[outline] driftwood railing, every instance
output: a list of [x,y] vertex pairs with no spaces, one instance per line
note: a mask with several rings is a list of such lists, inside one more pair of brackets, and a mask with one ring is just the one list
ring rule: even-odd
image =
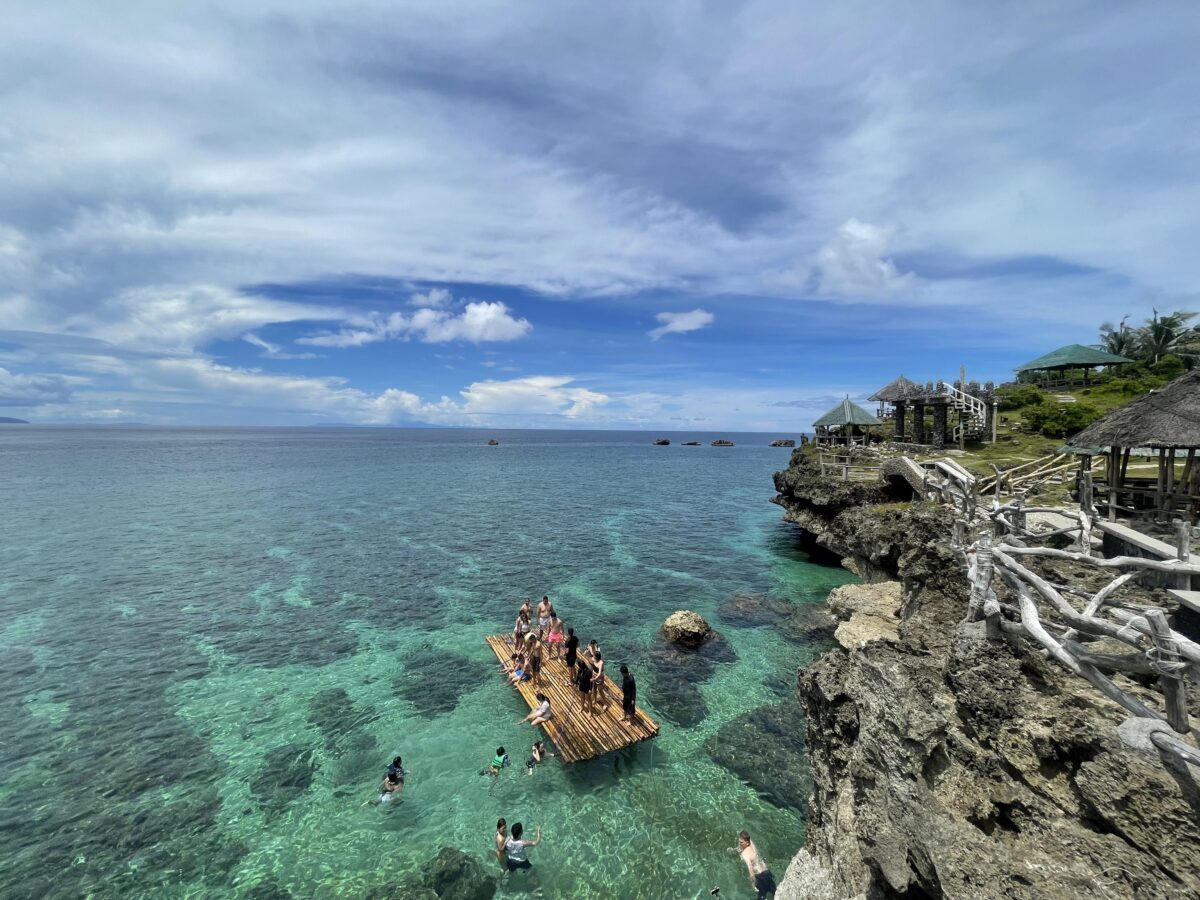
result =
[[[957,516],[954,533],[955,548],[966,567],[969,580],[968,622],[979,623],[986,638],[993,640],[1024,638],[1039,646],[1045,655],[1086,681],[1133,716],[1117,730],[1125,741],[1136,748],[1158,750],[1165,763],[1178,770],[1184,762],[1200,767],[1200,729],[1189,719],[1188,690],[1200,688],[1200,645],[1171,628],[1163,608],[1135,605],[1120,598],[1121,589],[1146,572],[1166,573],[1187,581],[1200,574],[1200,567],[1188,558],[1188,529],[1178,522],[1176,560],[1123,556],[1107,558],[1093,554],[1092,532],[1101,518],[1093,503],[1090,473],[1083,472],[1080,481],[1080,505],[1073,524],[1036,531],[1030,528],[1026,517],[1037,512],[1071,516],[1063,508],[1026,506],[1023,493],[1004,505],[994,500],[991,511]],[[1027,565],[1032,558],[1060,559],[1099,570],[1112,570],[1115,577],[1094,592],[1054,583]],[[1114,682],[1112,674],[1155,676],[1162,709],[1153,708]],[[1033,545],[1037,542],[1072,534],[1074,548],[1068,550]],[[1087,645],[1101,639],[1123,645],[1128,652],[1098,652]],[[1016,602],[1003,602],[994,587],[999,582],[1009,587]],[[963,510],[963,503],[951,502],[953,509]]]
[[848,480],[874,481],[880,478],[881,469],[878,462],[872,464],[855,461],[856,457],[849,454],[835,454],[819,453],[819,459],[822,476],[833,476]]
[[1077,467],[1077,460],[1070,454],[1058,454],[1051,457],[1042,457],[1003,471],[993,464],[994,475],[984,477],[980,482],[979,489],[981,494],[992,493],[998,497],[1003,493],[1011,495],[1021,490],[1029,490],[1055,478],[1060,478],[1068,472]]

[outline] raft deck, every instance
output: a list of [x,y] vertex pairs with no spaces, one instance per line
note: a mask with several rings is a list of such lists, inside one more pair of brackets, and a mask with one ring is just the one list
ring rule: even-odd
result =
[[[540,726],[556,747],[563,763],[572,763],[597,757],[657,736],[660,727],[638,706],[633,724],[622,722],[622,695],[620,687],[605,674],[606,689],[604,701],[597,699],[593,713],[584,712],[581,707],[580,696],[572,684],[568,670],[562,659],[551,659],[543,652],[540,687],[527,680],[520,683],[517,688],[532,711],[539,705],[535,695],[540,691],[549,699],[553,716],[549,723]],[[486,642],[496,654],[507,674],[515,644],[511,635],[486,636]]]

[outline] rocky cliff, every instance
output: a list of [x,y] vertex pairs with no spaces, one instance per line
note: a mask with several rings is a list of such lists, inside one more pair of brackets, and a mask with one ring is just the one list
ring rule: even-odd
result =
[[1200,896],[1200,793],[1188,772],[1173,771],[1156,756],[1126,747],[1114,731],[1127,715],[1026,645],[989,642],[963,624],[967,601],[967,579],[949,549],[950,516],[937,506],[897,502],[885,486],[824,481],[797,450],[787,471],[776,474],[777,501],[816,547],[839,557],[867,583],[835,589],[828,605],[839,620],[835,648],[799,674],[813,784],[806,845],[790,864],[778,895],[783,900],[830,898],[1171,898]]

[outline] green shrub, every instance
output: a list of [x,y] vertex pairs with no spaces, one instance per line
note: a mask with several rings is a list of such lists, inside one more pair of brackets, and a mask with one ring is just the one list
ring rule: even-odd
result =
[[1046,393],[1036,386],[1029,384],[1017,384],[1000,387],[996,392],[1000,410],[1013,410],[1028,406],[1036,406],[1046,403],[1048,399]]
[[1043,403],[1026,411],[1024,420],[1029,430],[1038,432],[1048,437],[1057,438],[1069,437],[1101,417],[1102,413],[1096,407],[1086,403],[1062,404]]
[[1152,375],[1164,379],[1164,383],[1173,380],[1183,374],[1185,370],[1185,364],[1180,358],[1172,354],[1166,354],[1157,361],[1148,365],[1149,370]]

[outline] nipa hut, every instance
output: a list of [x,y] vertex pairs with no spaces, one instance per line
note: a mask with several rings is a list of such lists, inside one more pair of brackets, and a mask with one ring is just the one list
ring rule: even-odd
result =
[[869,412],[851,401],[847,395],[839,404],[814,422],[815,442],[818,446],[835,446],[840,445],[851,446],[857,444],[866,445],[870,435],[870,428],[880,426],[879,420]]
[[1015,368],[1018,376],[1050,386],[1061,386],[1074,383],[1068,374],[1073,371],[1082,371],[1082,384],[1088,384],[1091,370],[1096,368],[1112,366],[1132,362],[1130,359],[1095,348],[1077,344],[1070,344]]
[[[1200,444],[1200,370],[1193,370],[1163,387],[1115,410],[1078,433],[1070,442],[1070,447],[1084,451],[1092,447],[1106,452],[1107,472],[1105,477],[1109,519],[1114,519],[1118,511],[1165,520],[1178,513],[1194,524],[1200,504],[1200,467],[1196,463],[1196,454]],[[1129,475],[1130,452],[1139,447],[1157,451],[1157,475]]]

